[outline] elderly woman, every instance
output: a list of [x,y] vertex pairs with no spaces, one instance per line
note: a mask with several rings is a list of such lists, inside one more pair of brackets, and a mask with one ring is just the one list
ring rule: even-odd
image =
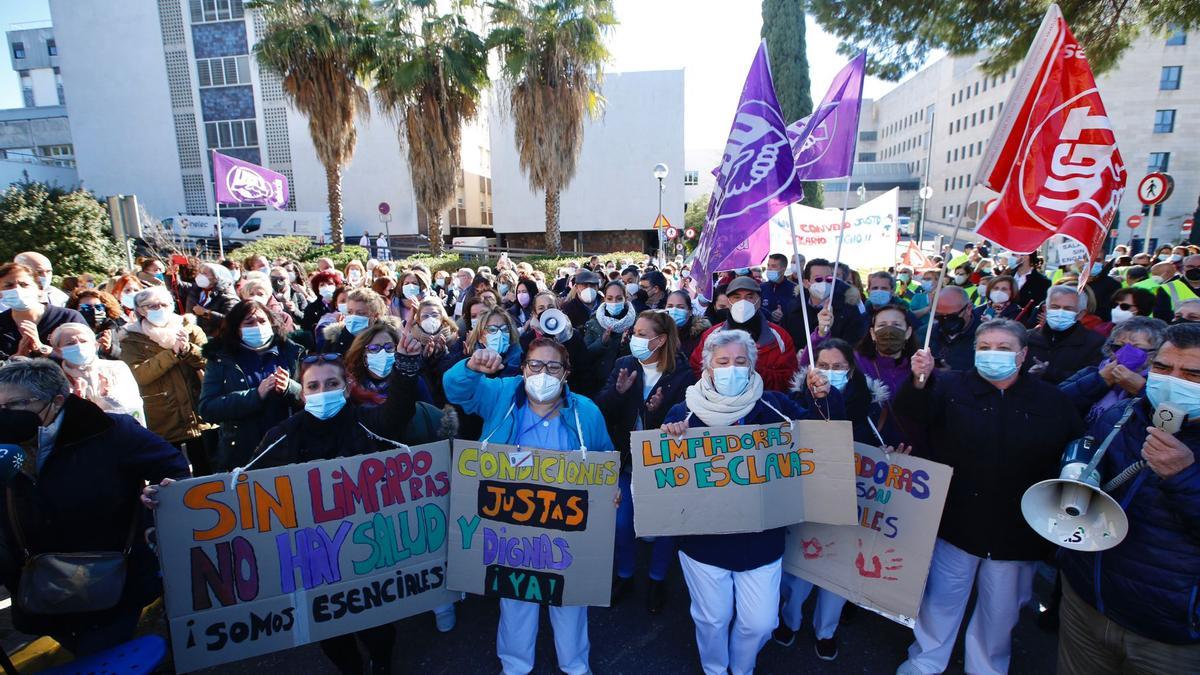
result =
[[318,341],[318,349],[325,353],[345,354],[354,338],[369,326],[387,315],[387,306],[385,300],[369,288],[354,288],[345,295],[345,308],[339,307],[340,320],[323,326]]
[[277,316],[257,300],[243,300],[230,311],[220,333],[205,345],[202,352],[208,361],[197,409],[206,422],[218,424],[218,450],[212,466],[217,471],[227,471],[245,464],[268,430],[288,418],[299,404],[300,384],[296,380],[302,348],[287,338]]
[[[617,603],[632,587],[636,563],[636,545],[631,487],[630,432],[658,428],[669,410],[684,399],[685,390],[696,381],[680,346],[677,328],[673,319],[666,312],[644,311],[636,319],[629,342],[630,355],[618,359],[612,368],[606,384],[595,399],[607,421],[609,432],[622,456],[620,486],[622,499],[617,518],[615,555],[616,573],[613,584],[613,604]],[[660,614],[666,601],[665,580],[675,548],[671,537],[657,537],[654,542],[649,572],[650,583],[647,595],[647,609],[652,614]]]
[[975,310],[976,317],[980,322],[998,318],[1005,319],[1014,319],[1023,312],[1017,301],[1016,281],[1012,276],[1003,275],[990,278],[987,283],[987,303]]
[[233,286],[233,277],[231,271],[222,265],[207,262],[201,263],[195,278],[195,282],[184,304],[184,312],[195,315],[200,328],[208,335],[215,335],[219,330],[225,316],[239,301]]
[[[765,531],[731,534],[676,537],[681,565],[691,596],[691,608],[702,669],[707,674],[753,672],[758,653],[776,626],[779,606],[785,527]],[[667,415],[661,430],[672,436],[681,436],[691,427],[768,424],[808,417],[830,419],[824,403],[810,411],[805,409],[781,392],[763,391],[763,380],[755,371],[758,349],[753,339],[743,330],[713,332],[704,343],[700,381],[687,388],[684,402],[675,405]],[[815,370],[806,375],[815,399],[824,399],[830,391],[829,381]]]
[[[532,342],[523,362],[520,376],[493,377],[506,368],[502,355],[491,349],[474,350],[469,359],[458,363],[444,374],[444,387],[450,401],[483,418],[483,439],[493,443],[560,451],[614,451],[599,409],[588,399],[568,391],[564,383],[571,368],[568,353],[563,345],[553,339],[539,338]],[[502,598],[496,650],[504,673],[528,673],[533,670],[540,609],[537,604]],[[589,645],[587,629],[587,606],[550,606],[549,613],[554,632],[559,669],[567,673],[580,674],[589,672]],[[604,518],[608,515],[596,504],[590,517]]]
[[[12,559],[0,566],[0,576],[13,599],[12,622],[17,629],[30,635],[49,635],[80,658],[131,640],[143,607],[162,594],[156,556],[146,547],[137,495],[145,482],[188,478],[187,462],[179,451],[126,415],[107,414],[95,404],[72,394],[70,381],[58,365],[49,360],[14,358],[0,367],[0,443],[20,444],[31,457],[7,485],[8,500],[0,500],[0,525]],[[115,606],[71,613],[40,613],[22,603],[22,566],[41,553],[121,552],[129,550],[121,595]],[[89,585],[87,571],[81,568],[77,580],[85,586]]]
[[274,297],[270,280],[265,274],[255,272],[247,274],[238,290],[238,295],[241,301],[254,301],[265,307],[271,313],[275,323],[279,324],[282,334],[286,335],[295,330],[294,318],[286,312],[282,303]]
[[1147,374],[1154,357],[1164,338],[1167,325],[1158,319],[1137,316],[1130,318],[1115,326],[1101,349],[1102,362],[1082,368],[1069,377],[1058,386],[1071,400],[1089,425],[1110,408],[1128,398],[1140,395],[1145,387]]
[[72,393],[95,404],[105,412],[127,414],[134,417],[142,425],[146,424],[141,393],[129,367],[123,361],[102,359],[99,354],[100,350],[95,334],[89,326],[76,323],[67,323],[58,327],[49,337],[49,345],[54,349],[53,356],[61,360],[61,366],[71,385]]
[[139,292],[134,302],[139,320],[127,326],[127,331],[121,343],[121,358],[131,369],[142,394],[148,428],[182,450],[200,473],[207,473],[210,465],[200,441],[200,434],[209,428],[197,413],[201,384],[201,374],[207,364],[201,349],[208,340],[199,327],[175,313],[173,300],[165,286],[154,286]]

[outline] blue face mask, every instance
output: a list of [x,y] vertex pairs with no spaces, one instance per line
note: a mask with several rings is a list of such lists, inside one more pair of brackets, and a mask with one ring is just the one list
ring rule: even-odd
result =
[[1184,410],[1190,420],[1200,417],[1200,384],[1195,383],[1171,376],[1151,372],[1147,377],[1146,394],[1149,401],[1156,408],[1159,404],[1168,402]]
[[687,321],[690,315],[686,308],[674,307],[667,309],[668,313],[674,321],[677,327],[682,327]]
[[1091,276],[1099,275],[1102,271],[1105,263],[1099,262],[1094,262],[1091,267]]
[[877,289],[869,291],[868,298],[870,304],[877,307],[885,305],[891,300],[891,293],[886,290]]
[[345,329],[352,335],[357,335],[369,326],[370,321],[368,317],[356,315],[347,315],[345,319]]
[[319,420],[325,420],[336,415],[346,405],[346,398],[343,390],[335,390],[333,391],[321,392],[306,395],[304,409]]
[[609,315],[618,315],[624,310],[625,304],[622,300],[622,302],[605,302],[606,310]]
[[1076,311],[1062,309],[1050,309],[1046,311],[1046,323],[1053,331],[1062,331],[1066,330],[1075,324],[1077,319]]
[[369,371],[374,375],[381,378],[388,376],[392,369],[395,361],[395,353],[381,350],[378,352],[372,353],[368,352],[366,356],[366,364]]
[[257,324],[251,327],[241,327],[241,335],[243,344],[252,349],[257,349],[263,347],[271,340],[272,336],[271,326],[268,324]]
[[159,327],[166,325],[171,310],[165,309],[154,309],[147,311],[146,320],[154,326]]
[[766,276],[767,280],[771,282],[777,282],[781,279],[782,275],[780,271],[776,270],[766,270]]
[[487,348],[492,350],[500,354],[504,354],[507,350],[509,346],[509,333],[505,330],[495,334],[487,333],[484,338]]
[[630,338],[629,342],[629,346],[631,354],[640,361],[644,361],[650,358],[656,350],[649,347],[650,339],[636,336]]
[[742,366],[715,367],[712,376],[714,387],[720,395],[731,397],[737,396],[745,391],[750,380],[750,368]]
[[839,370],[829,370],[819,369],[818,371],[826,377],[829,381],[831,386],[842,392],[849,381],[849,371]]
[[1017,354],[1013,352],[997,351],[976,351],[975,356],[975,367],[983,378],[993,382],[1004,380],[1017,373],[1018,367],[1016,361]]

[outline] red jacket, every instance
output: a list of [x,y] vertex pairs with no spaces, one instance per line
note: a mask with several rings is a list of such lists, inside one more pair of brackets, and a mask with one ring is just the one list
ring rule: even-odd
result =
[[[766,320],[760,313],[758,317],[764,324],[757,342],[758,352],[756,371],[763,379],[764,390],[788,392],[792,378],[798,367],[796,350],[789,334],[781,327]],[[701,377],[703,349],[708,336],[716,331],[725,330],[727,323],[720,323],[704,332],[690,358],[690,365],[697,377]]]

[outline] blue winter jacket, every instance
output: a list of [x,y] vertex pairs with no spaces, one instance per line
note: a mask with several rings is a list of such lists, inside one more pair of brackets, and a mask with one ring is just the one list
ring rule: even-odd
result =
[[[457,363],[443,375],[443,384],[447,399],[469,413],[476,414],[483,418],[483,428],[480,438],[492,443],[515,445],[517,441],[517,410],[526,403],[527,397],[524,388],[524,378],[520,376],[491,378],[468,368],[465,360]],[[615,451],[614,446],[607,432],[605,421],[596,405],[591,400],[566,390],[564,405],[559,409],[563,424],[574,444],[590,451]],[[582,429],[583,437],[581,444],[578,429]]]
[[[1188,425],[1177,436],[1198,456],[1195,463],[1165,481],[1148,468],[1111,493],[1129,517],[1129,533],[1123,542],[1106,552],[1090,553],[1060,549],[1058,557],[1062,573],[1078,595],[1115,623],[1144,637],[1172,644],[1200,644],[1200,426]],[[1134,411],[1109,448],[1099,466],[1103,480],[1109,480],[1140,459],[1152,409],[1144,400],[1134,404]],[[1101,439],[1109,433],[1127,405],[1113,406],[1090,427],[1090,435]]]

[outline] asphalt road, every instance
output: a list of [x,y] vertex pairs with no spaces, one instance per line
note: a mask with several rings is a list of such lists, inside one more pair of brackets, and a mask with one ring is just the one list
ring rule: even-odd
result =
[[[650,616],[645,609],[644,581],[616,607],[590,609],[591,667],[596,674],[644,673],[700,674],[687,591],[676,563],[669,578],[671,592],[666,609],[660,616]],[[458,626],[448,634],[437,633],[431,613],[396,622],[397,640],[393,673],[405,673],[469,675],[500,672],[494,646],[499,607],[496,601],[470,595],[458,605]],[[807,625],[788,649],[770,641],[759,654],[757,674],[808,672],[849,673],[893,673],[904,658],[912,637],[909,629],[862,609],[838,631],[840,654],[834,662],[819,661],[813,650],[813,632]],[[1011,673],[1054,673],[1056,637],[1037,628],[1033,609],[1027,609],[1015,632]],[[207,673],[336,673],[317,646],[308,646],[203,671]],[[543,611],[538,638],[536,673],[558,673],[547,612]],[[961,636],[948,673],[963,673]],[[1047,571],[1036,582],[1037,595],[1044,597],[1049,588]],[[806,623],[811,618],[812,595],[806,608]]]

